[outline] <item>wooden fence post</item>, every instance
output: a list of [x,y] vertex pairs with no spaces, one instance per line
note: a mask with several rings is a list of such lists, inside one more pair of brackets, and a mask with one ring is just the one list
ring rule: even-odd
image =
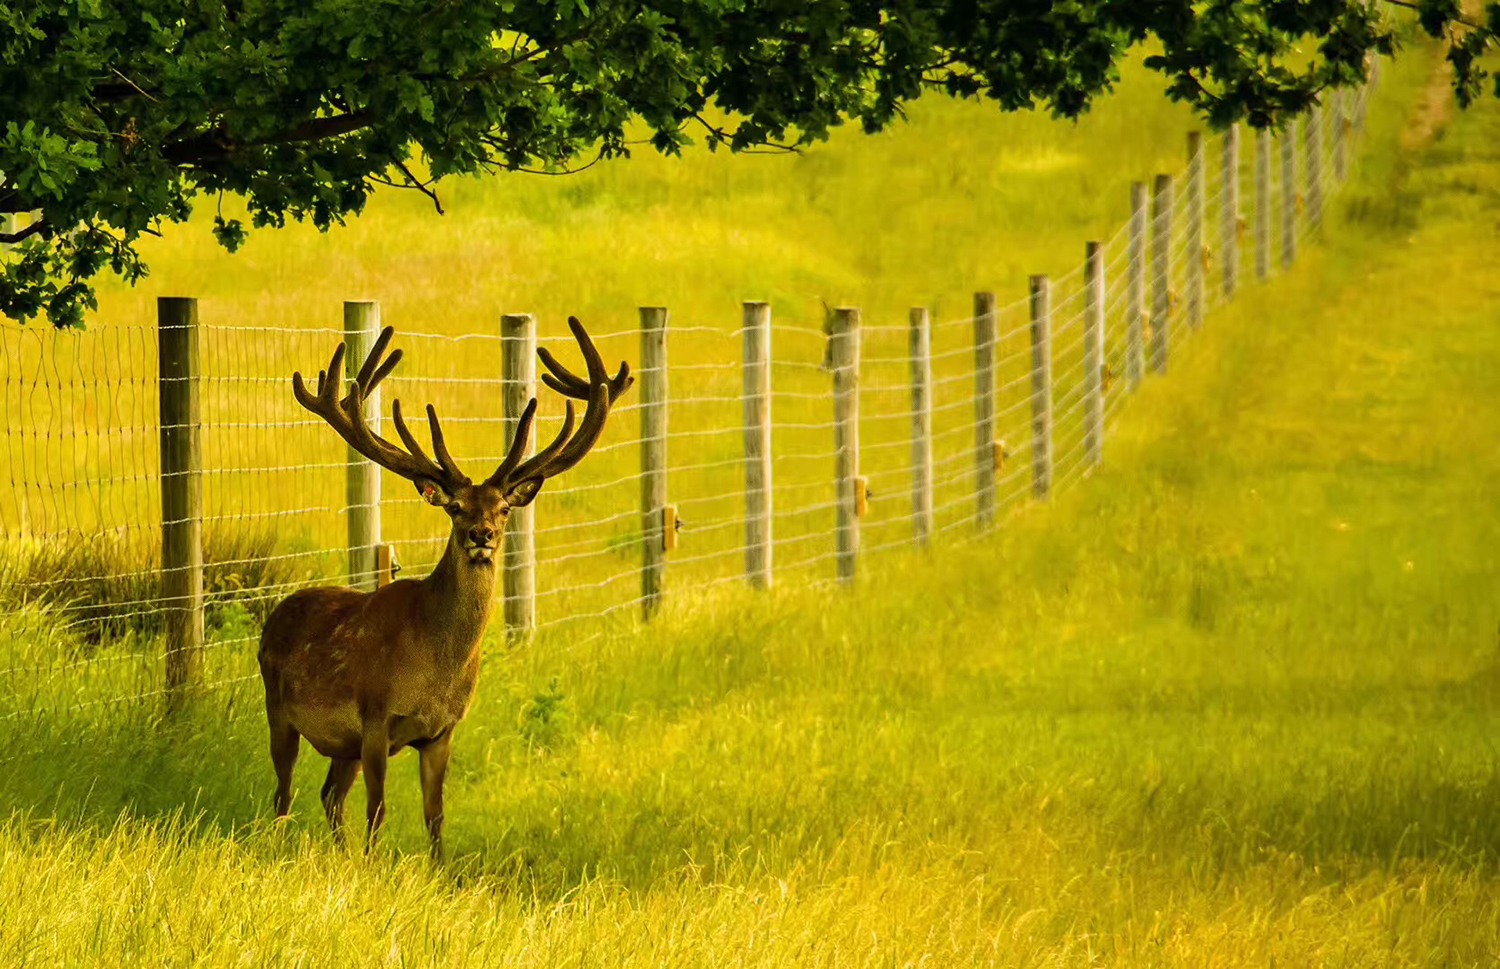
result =
[[1204,309],[1205,278],[1208,253],[1204,243],[1205,160],[1201,132],[1193,131],[1187,134],[1188,153],[1186,214],[1187,226],[1185,277],[1186,299],[1186,318],[1190,328],[1195,331],[1201,326]]
[[1317,229],[1321,227],[1323,204],[1322,126],[1324,112],[1315,107],[1308,112],[1305,135],[1306,165],[1306,188],[1307,223],[1310,229]]
[[659,608],[664,589],[666,539],[668,412],[667,330],[668,310],[663,307],[641,307],[639,311],[641,334],[640,378],[641,394],[641,454],[642,562],[642,618],[649,621]]
[[743,413],[746,472],[746,525],[745,568],[747,581],[754,588],[768,588],[772,582],[772,523],[771,402],[771,306],[764,302],[744,302],[743,307]]
[[1224,187],[1224,195],[1221,208],[1222,289],[1225,299],[1232,298],[1236,291],[1240,260],[1239,243],[1241,216],[1240,209],[1239,142],[1240,126],[1234,123],[1225,132],[1223,142],[1222,172]]
[[1032,275],[1030,279],[1030,331],[1032,355],[1031,379],[1032,391],[1032,422],[1033,494],[1039,498],[1046,498],[1050,489],[1052,470],[1051,371],[1049,327],[1049,281],[1046,275]]
[[165,668],[168,710],[179,709],[190,689],[202,684],[204,622],[203,599],[200,374],[198,310],[195,298],[165,297],[158,299],[158,338],[162,547],[162,598],[165,611]]
[[1155,179],[1153,198],[1152,253],[1152,306],[1150,320],[1151,329],[1149,366],[1153,372],[1165,372],[1169,349],[1173,295],[1171,288],[1171,237],[1173,221],[1173,180],[1170,174],[1158,174]]
[[1144,182],[1132,182],[1130,188],[1131,210],[1128,239],[1128,268],[1126,308],[1126,374],[1128,388],[1133,391],[1138,387],[1144,373],[1146,290],[1147,188]]
[[1365,61],[1365,78],[1362,84],[1355,89],[1352,122],[1355,130],[1362,132],[1364,128],[1369,97],[1372,95],[1376,78],[1376,68],[1378,64],[1378,56],[1367,53]]
[[1271,138],[1268,129],[1257,129],[1256,134],[1255,196],[1255,262],[1257,279],[1263,281],[1269,278],[1271,262],[1270,142]]
[[858,505],[864,504],[856,490],[863,485],[859,476],[858,451],[860,332],[860,312],[853,308],[839,308],[834,311],[830,336],[830,362],[833,370],[836,501],[836,553],[837,575],[841,581],[850,582],[855,574],[859,543]]
[[1347,110],[1348,92],[1341,88],[1332,91],[1332,156],[1333,174],[1336,181],[1341,183],[1347,176],[1347,154],[1346,137],[1351,125]]
[[1104,431],[1103,414],[1104,402],[1102,372],[1104,366],[1103,347],[1105,289],[1103,248],[1098,241],[1091,241],[1086,244],[1086,294],[1084,328],[1085,449],[1088,463],[1096,466],[1102,459],[1102,447]]
[[990,525],[994,517],[997,491],[996,428],[996,388],[995,365],[998,336],[998,315],[996,294],[992,292],[975,292],[973,299],[973,318],[975,353],[975,397],[976,525],[981,531]]
[[[346,475],[347,564],[349,586],[357,589],[372,590],[377,587],[377,547],[381,542],[381,521],[380,510],[381,486],[379,466],[348,447]],[[377,301],[345,301],[343,305],[345,381],[353,381],[371,349],[380,331],[380,309]],[[381,422],[381,391],[378,386],[366,396],[364,411],[365,423],[378,435]]]
[[1297,120],[1293,118],[1288,121],[1286,130],[1281,134],[1281,191],[1282,213],[1282,267],[1292,267],[1296,254],[1296,232],[1297,212],[1301,205],[1301,195],[1297,190],[1295,157],[1297,126]]
[[[507,636],[513,639],[526,637],[535,629],[535,529],[534,506],[528,505],[511,511],[503,542],[503,563],[502,580],[503,610]],[[502,396],[505,445],[508,449],[516,434],[520,418],[530,400],[535,396],[537,343],[534,317],[530,314],[504,314],[501,320],[502,348]],[[536,436],[533,432],[522,457],[528,457],[534,452]]]
[[380,588],[391,583],[399,569],[399,563],[395,561],[393,545],[387,543],[383,543],[375,547],[376,569],[376,587]]
[[929,312],[926,308],[914,307],[909,310],[909,353],[912,389],[911,451],[913,472],[912,490],[913,510],[913,538],[918,545],[928,545],[934,528],[932,429],[932,386]]

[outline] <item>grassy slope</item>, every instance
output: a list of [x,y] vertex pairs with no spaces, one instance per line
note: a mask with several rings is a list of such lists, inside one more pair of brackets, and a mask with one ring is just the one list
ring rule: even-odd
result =
[[1217,317],[1170,380],[1150,385],[1124,419],[1097,478],[1044,512],[1019,513],[995,537],[933,557],[885,558],[854,594],[784,590],[774,611],[737,599],[642,634],[540,646],[490,667],[450,779],[451,867],[435,873],[422,861],[414,764],[397,761],[390,849],[369,862],[333,851],[316,817],[316,759],[303,764],[296,823],[278,832],[261,820],[270,784],[254,717],[161,740],[125,731],[61,758],[12,762],[0,779],[0,801],[34,808],[0,829],[0,962],[50,964],[70,952],[99,960],[416,964],[681,962],[783,964],[994,961],[1007,965],[1485,964],[1500,947],[1496,756],[1500,682],[1494,590],[1500,535],[1496,505],[1500,282],[1490,257],[1500,239],[1500,111],[1493,102],[1455,119],[1432,146],[1389,153],[1352,188],[1322,248],[1310,248],[1296,270]]

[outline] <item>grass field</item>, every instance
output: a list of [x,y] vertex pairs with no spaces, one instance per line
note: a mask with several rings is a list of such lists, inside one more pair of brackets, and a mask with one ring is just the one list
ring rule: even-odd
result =
[[[235,258],[214,250],[206,230],[213,208],[147,247],[155,275],[139,289],[106,288],[88,333],[55,335],[0,325],[0,471],[16,483],[0,490],[0,589],[8,606],[45,597],[69,606],[0,639],[0,713],[114,699],[160,688],[156,551],[159,536],[154,299],[169,292],[201,297],[205,534],[210,570],[211,680],[250,676],[248,631],[229,600],[263,609],[311,577],[342,577],[345,561],[344,450],[329,430],[293,403],[287,376],[322,366],[338,337],[343,299],[376,297],[408,355],[385,394],[439,405],[455,452],[474,474],[501,455],[498,318],[503,311],[534,310],[543,340],[570,360],[563,320],[580,314],[611,357],[638,360],[636,305],[662,302],[671,308],[670,496],[688,527],[672,570],[679,585],[737,581],[743,561],[740,300],[769,298],[773,309],[777,570],[781,582],[826,578],[832,571],[830,376],[822,370],[824,306],[851,302],[865,312],[861,470],[879,495],[863,525],[868,546],[909,537],[907,307],[926,303],[933,313],[938,524],[961,528],[972,509],[972,291],[1000,293],[1000,434],[1018,452],[1028,432],[1026,274],[1044,269],[1061,278],[1054,293],[1058,463],[1076,472],[1081,440],[1080,272],[1084,239],[1114,239],[1106,254],[1116,289],[1122,272],[1128,181],[1182,168],[1189,115],[1161,97],[1154,76],[1131,64],[1118,92],[1076,125],[935,98],[916,105],[911,122],[873,139],[847,132],[803,156],[725,158],[700,151],[679,162],[646,155],[564,180],[527,177],[456,182],[445,191],[450,215],[438,219],[419,196],[384,193],[351,228],[324,236],[305,226],[260,234]],[[638,425],[634,395],[619,405],[600,448],[537,502],[538,617],[545,625],[610,610],[629,623],[639,586]],[[440,552],[444,523],[404,481],[385,475],[382,530],[412,574],[423,574]],[[1108,319],[1112,360],[1120,370],[1124,301],[1114,300]],[[1025,496],[1026,462],[1018,457],[1002,483],[1002,494]],[[556,430],[559,403],[544,392],[540,436]]]
[[[1050,505],[1016,510],[990,536],[933,553],[886,555],[848,592],[782,586],[766,601],[737,593],[649,628],[578,639],[554,636],[489,659],[476,707],[459,734],[448,798],[450,863],[434,870],[424,858],[415,766],[395,765],[387,841],[369,860],[333,848],[316,809],[317,759],[305,754],[292,823],[276,828],[266,818],[271,776],[253,707],[163,727],[117,719],[79,737],[70,722],[42,723],[0,770],[0,801],[16,811],[0,828],[0,963],[473,965],[726,964],[786,965],[1487,966],[1500,948],[1499,606],[1500,512],[1496,509],[1500,278],[1500,104],[1449,117],[1437,110],[1373,123],[1370,159],[1296,269],[1217,315],[1169,380],[1151,382],[1124,415],[1095,478]],[[1421,86],[1434,59],[1418,53],[1388,79],[1390,98]]]
[[[827,375],[819,372],[824,306],[859,305],[868,325],[904,326],[908,306],[927,305],[938,322],[968,317],[974,289],[998,290],[1003,304],[1023,300],[1028,273],[1076,271],[1086,238],[1108,238],[1127,216],[1129,180],[1182,168],[1189,114],[1161,97],[1155,77],[1131,65],[1117,94],[1076,125],[935,98],[914,105],[912,121],[872,139],[849,130],[803,156],[726,156],[697,151],[681,162],[649,153],[563,179],[528,177],[457,181],[444,189],[448,215],[439,219],[422,196],[382,192],[352,228],[323,235],[306,226],[256,234],[240,255],[226,255],[210,241],[211,200],[194,223],[145,244],[154,275],[138,289],[106,285],[88,336],[63,342],[60,353],[7,332],[2,357],[14,370],[13,404],[0,425],[12,439],[24,428],[46,427],[47,441],[10,442],[18,478],[43,477],[63,488],[91,482],[61,495],[39,484],[24,499],[0,494],[0,528],[40,535],[86,527],[147,528],[155,503],[154,359],[151,345],[156,296],[177,293],[201,298],[204,340],[207,465],[239,471],[206,483],[209,515],[266,520],[320,548],[342,531],[341,510],[310,498],[339,491],[342,458],[325,428],[307,424],[287,392],[287,376],[326,362],[345,299],[376,298],[410,354],[390,392],[418,402],[432,398],[448,416],[458,454],[478,464],[501,451],[495,387],[499,353],[492,340],[503,312],[534,312],[544,340],[566,339],[566,316],[582,317],[616,357],[637,358],[635,307],[664,304],[672,310],[673,431],[729,428],[723,437],[684,442],[683,465],[737,456],[740,302],[769,299],[777,322],[778,415],[790,421],[827,420],[825,401],[809,403],[797,393],[827,394]],[[570,484],[597,485],[636,471],[633,447],[600,455],[548,496],[564,494]],[[597,520],[619,509],[586,491],[541,506],[553,526]],[[395,540],[419,544],[433,528],[429,511],[391,501],[386,530]],[[717,475],[686,472],[676,480],[678,497],[716,496],[737,489],[739,469],[725,464]],[[55,403],[34,386],[67,381],[80,373],[98,374],[108,393]],[[897,358],[904,352],[905,334],[867,336],[867,358]],[[636,417],[623,407],[605,444],[633,442]],[[966,326],[937,333],[935,351],[962,349]],[[552,552],[577,551],[583,533],[557,533]],[[787,452],[827,451],[826,432],[806,444],[788,439]],[[411,334],[489,336],[456,346]],[[711,505],[684,511],[704,524],[726,516]],[[410,487],[387,478],[387,495],[410,497]],[[223,326],[273,327],[273,333],[225,332]],[[428,557],[431,546],[408,550],[413,565]],[[68,438],[76,428],[93,438],[82,448]],[[544,399],[543,416],[555,423],[557,402]],[[102,412],[115,418],[109,434],[98,433]],[[615,528],[607,538],[625,542],[629,528]]]
[[[1072,478],[1082,469],[1082,242],[1107,239],[1106,353],[1116,374],[1123,370],[1125,219],[1130,181],[1183,169],[1188,115],[1162,98],[1154,78],[1132,63],[1117,92],[1076,125],[937,99],[916,104],[911,122],[873,139],[846,132],[806,155],[728,159],[699,152],[679,162],[645,156],[568,179],[517,178],[456,183],[446,192],[451,215],[439,220],[418,196],[383,195],[353,227],[324,237],[306,227],[257,235],[247,251],[231,259],[208,244],[208,212],[148,248],[155,276],[138,290],[108,289],[89,333],[57,336],[0,325],[0,475],[15,481],[0,497],[0,603],[66,602],[65,614],[13,636],[0,664],[13,708],[105,700],[159,687],[157,414],[152,300],[167,292],[201,296],[205,530],[215,642],[209,678],[228,681],[250,675],[240,604],[263,610],[301,582],[341,576],[345,567],[344,450],[327,428],[292,402],[287,375],[321,366],[338,337],[342,299],[374,296],[409,354],[385,392],[413,405],[432,399],[446,417],[450,443],[472,474],[500,458],[498,315],[505,310],[536,310],[543,340],[570,357],[561,326],[568,312],[584,317],[612,358],[638,359],[635,306],[659,302],[671,307],[670,498],[689,527],[671,568],[676,583],[697,588],[739,580],[743,524],[739,300],[759,296],[772,301],[778,577],[787,583],[827,578],[833,572],[830,375],[822,370],[824,305],[854,304],[864,311],[860,469],[877,495],[862,525],[868,547],[909,539],[907,307],[925,303],[933,313],[936,499],[939,528],[966,530],[973,512],[972,291],[999,293],[998,435],[1016,456],[999,485],[1002,496],[1025,500],[1030,415],[1026,275],[1051,273],[1058,478]],[[537,502],[538,618],[547,625],[607,612],[631,622],[639,586],[638,425],[633,397],[619,404],[601,447]],[[386,474],[382,530],[412,574],[423,574],[441,548],[443,522],[403,481]],[[1218,246],[1218,141],[1207,145],[1209,241]],[[1405,110],[1399,83],[1377,92],[1376,118]],[[1243,216],[1253,218],[1250,139],[1241,153]],[[1178,218],[1173,281],[1181,292],[1188,244]],[[544,391],[541,435],[554,430],[559,407]]]

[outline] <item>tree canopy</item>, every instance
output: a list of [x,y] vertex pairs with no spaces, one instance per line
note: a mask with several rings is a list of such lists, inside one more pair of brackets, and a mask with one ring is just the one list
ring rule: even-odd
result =
[[[794,150],[851,121],[872,133],[900,118],[905,103],[930,90],[992,100],[1003,110],[1040,108],[1074,118],[1117,81],[1119,61],[1134,47],[1155,40],[1147,65],[1163,75],[1168,96],[1193,104],[1212,124],[1272,125],[1314,103],[1323,91],[1363,79],[1369,53],[1392,54],[1398,39],[1394,22],[1376,7],[1410,7],[1427,33],[1449,37],[1457,94],[1464,104],[1481,93],[1487,78],[1478,58],[1500,32],[1500,0],[1487,2],[1483,20],[1466,19],[1455,0],[997,0],[192,0],[9,0],[0,10],[0,213],[30,213],[29,221],[0,234],[17,248],[0,262],[0,315],[76,325],[95,300],[90,280],[105,268],[134,282],[147,272],[135,248],[141,235],[187,219],[198,196],[242,195],[253,228],[309,219],[323,230],[359,212],[377,186],[427,191],[444,175],[485,171],[568,171],[642,147],[673,155],[694,141],[731,150]],[[231,252],[242,243],[248,227],[219,216],[213,234]]]

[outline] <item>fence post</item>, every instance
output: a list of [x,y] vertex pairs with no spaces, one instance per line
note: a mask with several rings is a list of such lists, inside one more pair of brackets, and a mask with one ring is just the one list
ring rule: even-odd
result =
[[1232,298],[1236,290],[1240,259],[1239,244],[1241,218],[1240,209],[1239,140],[1240,129],[1238,124],[1233,124],[1224,133],[1222,165],[1224,196],[1221,209],[1222,291],[1225,298]]
[[168,710],[180,707],[189,689],[202,683],[203,607],[202,517],[198,307],[195,298],[165,297],[158,299],[158,337],[162,543],[162,596],[165,607],[165,670]]
[[667,402],[668,398],[667,335],[668,311],[663,307],[641,307],[639,311],[641,334],[641,442],[642,572],[642,618],[649,621],[659,608],[664,589],[666,540],[667,472]]
[[1085,447],[1088,464],[1097,465],[1101,461],[1104,429],[1103,420],[1103,340],[1105,289],[1103,248],[1098,241],[1088,241],[1086,245],[1086,296],[1084,328]]
[[1378,64],[1378,56],[1371,54],[1366,54],[1365,61],[1365,78],[1362,84],[1355,90],[1352,121],[1354,129],[1362,132],[1364,128],[1369,98],[1373,92],[1376,76],[1376,68]]
[[745,569],[748,583],[754,588],[768,588],[772,582],[772,523],[771,402],[771,311],[768,302],[747,302],[743,303],[743,412],[746,471],[746,524]]
[[1322,149],[1322,120],[1324,112],[1314,107],[1308,113],[1305,133],[1307,205],[1307,221],[1310,228],[1315,229],[1321,227],[1323,190]]
[[1187,134],[1188,153],[1186,214],[1187,222],[1187,260],[1185,265],[1186,317],[1190,328],[1196,330],[1202,325],[1207,253],[1204,242],[1204,228],[1205,218],[1204,205],[1205,187],[1204,156],[1201,132],[1193,131]]
[[[349,586],[370,591],[377,586],[376,548],[381,542],[380,498],[381,492],[380,467],[351,448],[347,448],[346,476],[347,564]],[[380,330],[380,311],[378,301],[345,301],[343,305],[345,355],[345,379],[353,381],[372,348]],[[378,386],[365,399],[364,421],[375,433],[379,434],[381,419],[381,392]]]
[[1126,322],[1126,375],[1128,388],[1135,391],[1142,379],[1144,368],[1144,322],[1146,302],[1146,245],[1147,223],[1147,189],[1144,182],[1132,182],[1130,188],[1131,210],[1128,239],[1128,264]]
[[1256,130],[1255,200],[1255,262],[1257,279],[1263,281],[1269,278],[1271,262],[1270,252],[1271,248],[1270,153],[1270,132],[1263,128]]
[[861,484],[858,466],[858,447],[860,332],[860,312],[854,308],[839,308],[834,311],[830,336],[830,360],[833,372],[836,499],[836,553],[837,577],[846,583],[854,578],[859,545],[859,529],[857,505],[863,503],[856,493]]
[[929,311],[925,308],[915,307],[909,310],[909,353],[912,389],[912,418],[911,433],[913,478],[912,485],[913,515],[913,538],[918,545],[928,545],[934,526],[932,432],[932,385]]
[[1032,422],[1033,494],[1039,498],[1046,498],[1049,492],[1052,472],[1051,393],[1051,370],[1049,328],[1049,281],[1046,275],[1032,275],[1030,279],[1030,330],[1032,357],[1031,377],[1032,393]]
[[1281,134],[1281,190],[1282,212],[1282,267],[1292,267],[1296,254],[1296,215],[1301,203],[1301,195],[1297,192],[1295,154],[1297,126],[1297,120],[1293,118],[1288,121],[1286,130]]
[[[528,505],[511,510],[503,541],[503,562],[502,581],[503,611],[507,637],[514,639],[528,636],[535,627],[535,529],[534,506]],[[521,415],[535,394],[536,370],[536,335],[534,317],[530,314],[504,314],[501,319],[502,381],[502,398],[505,445],[508,449],[515,436]],[[523,458],[534,453],[536,433],[527,444]]]
[[1171,236],[1173,220],[1173,180],[1169,174],[1158,174],[1155,179],[1153,199],[1152,252],[1152,307],[1150,319],[1151,331],[1149,365],[1153,372],[1165,372],[1168,357],[1173,295],[1171,289]]
[[1347,176],[1346,138],[1347,132],[1351,125],[1346,108],[1349,93],[1341,88],[1332,91],[1332,161],[1334,178],[1341,183]]
[[981,531],[989,526],[994,516],[997,490],[995,368],[996,349],[998,340],[998,315],[996,294],[992,292],[975,292],[973,299],[973,317],[975,352],[975,397],[976,524]]

